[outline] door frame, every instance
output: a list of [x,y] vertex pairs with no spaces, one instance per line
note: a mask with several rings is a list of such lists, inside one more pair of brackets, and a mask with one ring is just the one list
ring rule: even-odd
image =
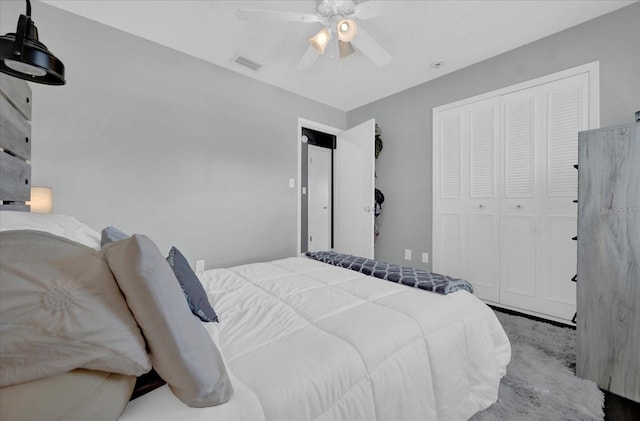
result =
[[[433,270],[437,272],[441,248],[437,247],[442,239],[441,232],[437,229],[441,203],[440,198],[440,190],[441,175],[440,162],[441,150],[438,118],[443,114],[461,107],[467,107],[477,103],[494,97],[498,98],[510,94],[514,94],[527,89],[552,83],[567,78],[586,74],[589,94],[588,99],[589,107],[587,125],[583,130],[592,129],[600,127],[600,103],[599,60],[595,61],[519,83],[458,101],[433,108],[431,113],[432,123],[432,142],[433,158],[432,165],[433,169],[432,180],[433,195],[432,218],[431,222],[433,227],[432,238],[432,260]],[[487,299],[483,300],[500,307],[511,309],[536,316],[567,323],[569,319],[549,314],[556,311],[545,306],[544,313],[517,307],[502,302],[502,296],[497,302]],[[502,291],[503,285],[502,272],[500,272],[498,284]],[[501,210],[504,198],[500,198],[500,206]],[[501,139],[501,151],[504,146]],[[537,291],[533,291],[536,297]],[[502,107],[499,112],[502,113]]]
[[[298,120],[296,137],[295,137],[297,144],[297,194],[297,225],[296,254],[301,257],[302,243],[301,245],[302,203],[302,146],[301,135],[303,127],[314,130],[323,132],[337,137],[344,130],[299,117]],[[334,202],[331,206],[335,206]]]

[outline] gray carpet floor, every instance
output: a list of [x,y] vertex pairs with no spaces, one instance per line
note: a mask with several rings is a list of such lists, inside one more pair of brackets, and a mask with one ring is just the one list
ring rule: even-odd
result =
[[494,405],[471,418],[472,421],[491,421],[495,420],[524,421],[600,421],[604,419],[603,405],[604,396],[595,383],[575,376],[575,351],[576,335],[575,330],[496,311],[496,315],[505,329],[512,347],[512,359],[507,368],[507,374],[501,381],[498,400]]

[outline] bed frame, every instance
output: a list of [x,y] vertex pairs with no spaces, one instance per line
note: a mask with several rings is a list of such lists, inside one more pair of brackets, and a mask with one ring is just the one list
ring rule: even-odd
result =
[[30,201],[31,175],[31,100],[32,92],[27,82],[4,74],[0,74],[0,210],[30,211],[30,206],[24,202]]

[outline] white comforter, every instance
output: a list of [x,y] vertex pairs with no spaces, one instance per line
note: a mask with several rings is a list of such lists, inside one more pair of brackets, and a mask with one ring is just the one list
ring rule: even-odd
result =
[[259,263],[205,272],[201,279],[220,318],[220,346],[230,372],[236,393],[229,402],[218,407],[198,409],[187,407],[175,398],[166,386],[129,403],[121,420],[271,420],[275,421],[332,420],[464,420],[493,403],[497,398],[499,384],[510,358],[510,345],[502,328],[491,310],[483,303],[464,290],[445,296],[396,284],[305,258],[290,258],[267,263]]

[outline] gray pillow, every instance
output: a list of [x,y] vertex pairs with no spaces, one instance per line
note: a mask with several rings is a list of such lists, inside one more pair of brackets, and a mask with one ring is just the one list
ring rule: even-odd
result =
[[171,268],[154,243],[146,236],[135,234],[128,239],[108,244],[103,250],[109,265],[147,341],[153,366],[158,373],[169,385],[174,394],[184,403],[193,407],[215,406],[227,402],[233,392],[229,377],[219,351],[200,322],[191,312]]
[[184,256],[176,247],[172,247],[166,260],[169,264],[182,288],[184,295],[193,314],[197,316],[204,322],[218,322],[218,318],[208,299],[207,295],[202,285],[197,276],[193,271]]
[[101,252],[76,242],[44,232],[24,230],[0,232],[0,318],[2,325],[0,336],[0,387],[60,374],[77,368],[82,368],[137,376],[150,370],[151,365],[143,337]]
[[101,235],[101,247],[103,247],[107,244],[114,241],[118,241],[129,237],[129,235],[116,228],[112,226],[108,226],[102,230]]

